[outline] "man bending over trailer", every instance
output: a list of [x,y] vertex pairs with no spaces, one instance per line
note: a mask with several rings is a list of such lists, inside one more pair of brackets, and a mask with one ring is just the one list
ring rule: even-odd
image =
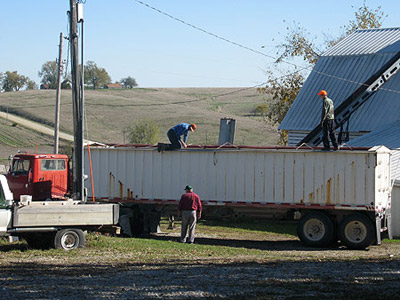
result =
[[187,144],[188,132],[192,132],[196,130],[197,128],[196,124],[181,123],[173,127],[168,131],[167,135],[171,143],[172,144],[167,144],[159,143],[157,148],[158,152],[166,150],[173,150],[177,149],[186,148]]

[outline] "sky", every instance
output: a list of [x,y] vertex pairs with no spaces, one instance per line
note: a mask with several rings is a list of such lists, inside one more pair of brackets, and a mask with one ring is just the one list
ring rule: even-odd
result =
[[[363,5],[364,0],[325,0],[283,0],[279,1],[259,0],[125,0],[85,0],[83,5],[84,11],[84,61],[94,61],[98,67],[105,68],[114,83],[128,76],[134,77],[140,87],[248,87],[260,85],[267,81],[266,71],[276,68],[273,63],[279,45],[284,40],[287,24],[293,25],[295,21],[306,28],[317,44],[322,43],[327,36],[338,36],[342,31],[342,27],[354,19],[354,12]],[[10,1],[0,0],[0,72],[16,71],[40,84],[38,73],[45,62],[57,60],[60,34],[69,35],[67,11],[70,7],[70,0],[16,0]],[[374,9],[380,5],[387,16],[383,22],[383,28],[399,27],[400,13],[398,0],[366,0],[367,7]],[[68,41],[64,40],[64,59],[68,59]],[[303,62],[299,60],[294,63],[302,68]],[[282,71],[290,66],[281,65]]]

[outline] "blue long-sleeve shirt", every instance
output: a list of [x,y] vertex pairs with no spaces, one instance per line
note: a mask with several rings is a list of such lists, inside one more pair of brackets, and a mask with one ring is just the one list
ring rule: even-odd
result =
[[180,139],[183,134],[183,140],[186,144],[187,141],[190,124],[186,123],[180,123],[172,128],[172,129]]

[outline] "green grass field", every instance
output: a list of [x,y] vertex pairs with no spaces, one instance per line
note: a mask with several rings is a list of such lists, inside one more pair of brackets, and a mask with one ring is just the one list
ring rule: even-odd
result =
[[155,234],[147,236],[128,238],[114,237],[90,233],[86,237],[86,248],[67,251],[56,249],[42,250],[32,249],[22,240],[10,244],[6,239],[0,239],[0,262],[4,260],[37,260],[42,261],[48,259],[55,261],[61,260],[66,263],[92,263],[97,261],[101,258],[102,262],[123,264],[128,263],[141,263],[145,264],[160,263],[175,263],[182,264],[195,262],[200,263],[246,263],[280,261],[302,261],[306,260],[315,261],[328,260],[387,259],[387,253],[393,253],[397,256],[399,246],[399,240],[385,240],[381,246],[374,246],[368,251],[360,251],[348,250],[336,247],[324,249],[305,247],[298,239],[296,235],[296,223],[284,221],[279,222],[265,221],[234,222],[201,220],[196,229],[196,239],[194,245],[179,243],[180,222],[176,222],[175,229],[168,229],[168,220],[162,220],[161,225],[162,234]]
[[[262,118],[254,114],[255,107],[265,101],[265,96],[258,93],[255,88],[245,90],[230,88],[169,88],[145,89],[140,88],[129,90],[85,90],[85,138],[104,143],[128,143],[126,129],[139,120],[153,120],[160,128],[160,142],[168,142],[166,134],[169,128],[181,122],[196,123],[199,129],[189,137],[189,144],[218,144],[220,118],[234,118],[236,122],[235,144],[252,145],[277,145],[278,137],[276,127],[265,123]],[[6,112],[13,113],[26,118],[53,127],[55,116],[55,101],[56,95],[54,90],[33,90],[14,92],[0,93],[0,110]],[[39,151],[43,152],[44,147],[52,144],[52,138],[42,136],[9,123],[4,120],[0,120],[0,146],[18,149],[25,148],[32,150],[33,145],[39,144]],[[62,90],[61,97],[61,116],[60,129],[67,133],[73,133],[71,90]],[[0,156],[4,157],[12,154],[0,148]]]

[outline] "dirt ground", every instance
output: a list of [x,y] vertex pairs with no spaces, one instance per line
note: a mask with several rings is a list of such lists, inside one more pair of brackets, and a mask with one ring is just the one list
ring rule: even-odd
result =
[[[223,245],[231,248],[258,249],[263,251],[264,256],[253,258],[236,256],[228,258],[217,257],[156,261],[149,263],[142,263],[125,253],[84,249],[77,255],[36,256],[35,254],[22,256],[14,254],[26,250],[25,244],[9,245],[0,246],[0,299],[7,299],[392,299],[400,299],[400,244],[389,242],[360,251],[348,250],[340,245],[324,249],[306,248],[297,238],[283,235],[271,235],[261,239],[244,240],[239,238],[231,239],[199,234],[194,245],[190,245],[195,250],[202,245]],[[166,233],[148,237],[175,242],[177,237],[176,233]]]

